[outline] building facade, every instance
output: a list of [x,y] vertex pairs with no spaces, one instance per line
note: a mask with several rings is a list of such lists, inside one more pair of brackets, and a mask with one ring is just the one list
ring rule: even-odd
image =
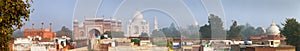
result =
[[145,33],[149,35],[150,33],[149,25],[147,21],[146,23],[146,20],[143,19],[143,13],[142,15],[140,11],[136,11],[135,15],[134,13],[134,17],[131,21],[130,19],[127,29],[127,34],[129,34],[129,37],[138,37],[143,33]]
[[285,36],[281,35],[280,36],[280,31],[278,26],[275,26],[277,25],[273,22],[270,26],[270,28],[269,26],[267,30],[266,28],[266,33],[260,34],[262,35],[258,35],[250,36],[249,40],[250,39],[252,41],[254,42],[252,43],[265,44],[270,45],[272,47],[277,47],[281,44],[285,44],[285,38],[286,40]]
[[45,28],[44,27],[44,22],[42,22],[42,28],[34,28],[34,23],[32,23],[32,28],[31,29],[27,28],[25,28],[24,33],[24,37],[27,38],[40,37],[41,37],[43,41],[43,39],[49,39],[44,41],[50,41],[50,39],[55,38],[56,34],[55,32],[52,32],[52,24],[50,21],[50,28],[49,29]]
[[74,38],[77,39],[88,38],[86,37],[94,38],[102,34],[107,31],[111,31],[122,32],[122,22],[121,20],[113,19],[96,18],[95,18],[85,18],[83,22],[79,24],[78,20],[74,20],[73,23]]

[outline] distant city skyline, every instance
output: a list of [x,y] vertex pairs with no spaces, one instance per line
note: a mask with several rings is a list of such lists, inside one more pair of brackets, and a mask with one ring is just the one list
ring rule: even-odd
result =
[[[224,24],[226,29],[230,26],[231,26],[232,22],[231,20],[235,20],[237,21],[239,25],[244,25],[247,23],[255,27],[262,27],[267,28],[272,22],[273,20],[276,24],[280,25],[284,22],[286,18],[295,18],[300,21],[300,0],[262,0],[264,1],[258,0],[221,0],[221,2],[223,6],[225,14],[225,20]],[[82,4],[87,7],[92,5],[99,6],[99,7],[92,8],[78,11],[80,12],[89,11],[89,10],[98,9],[98,11],[96,11],[97,15],[88,15],[92,13],[83,13],[82,15],[86,16],[87,17],[101,17],[103,16],[107,18],[111,17],[114,13],[118,7],[124,0],[101,0],[102,2],[98,0],[90,0],[86,1],[76,0],[34,0],[34,1],[31,7],[35,9],[33,13],[31,13],[30,19],[31,20],[26,22],[26,28],[31,28],[31,24],[34,23],[36,28],[41,28],[41,21],[45,22],[45,26],[46,28],[50,27],[48,25],[51,20],[53,23],[53,31],[58,31],[60,30],[62,26],[66,26],[67,28],[72,29],[72,24],[74,13],[74,8],[76,8],[76,4]],[[184,3],[188,6],[195,18],[199,25],[202,26],[205,24],[208,24],[208,15],[209,15],[204,8],[201,2],[201,0],[183,0]],[[149,13],[144,13],[145,15],[144,16],[149,23],[150,21],[150,26],[152,26],[153,22],[152,18],[151,13],[157,13],[154,15],[157,15],[159,23],[159,27],[168,27],[171,21],[166,21],[171,19],[169,18],[159,18],[160,17],[165,17],[167,16],[160,13],[154,12],[147,12]],[[100,3],[98,4],[89,4],[89,2]],[[122,20],[125,21],[130,21],[128,20]],[[75,3],[77,2],[82,2],[80,3]]]

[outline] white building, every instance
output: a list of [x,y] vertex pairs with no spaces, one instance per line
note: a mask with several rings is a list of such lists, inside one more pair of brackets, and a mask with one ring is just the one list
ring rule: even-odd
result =
[[268,27],[266,35],[267,34],[268,35],[268,39],[267,42],[268,40],[268,45],[270,45],[270,47],[278,47],[280,45],[280,41],[283,40],[284,42],[285,38],[286,37],[281,37],[280,34],[280,29],[273,21],[271,25],[269,26],[271,27]]
[[147,33],[149,36],[150,32],[148,21],[147,23],[146,20],[143,19],[143,16],[140,11],[136,11],[135,15],[134,13],[134,17],[131,21],[130,19],[127,29],[127,35],[128,33],[130,37],[138,37],[143,33]]

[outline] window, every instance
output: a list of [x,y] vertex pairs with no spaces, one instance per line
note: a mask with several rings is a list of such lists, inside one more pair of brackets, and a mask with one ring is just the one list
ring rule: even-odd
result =
[[274,42],[272,41],[270,41],[271,45],[274,45]]

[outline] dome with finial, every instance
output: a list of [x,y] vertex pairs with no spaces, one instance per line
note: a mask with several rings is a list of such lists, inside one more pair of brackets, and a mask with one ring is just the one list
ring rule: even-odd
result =
[[134,15],[134,21],[140,20],[141,22],[143,19],[143,15],[140,11],[136,11],[136,13]]
[[270,26],[271,27],[268,27],[266,34],[271,35],[279,35],[280,33],[279,27],[273,22],[272,23]]

